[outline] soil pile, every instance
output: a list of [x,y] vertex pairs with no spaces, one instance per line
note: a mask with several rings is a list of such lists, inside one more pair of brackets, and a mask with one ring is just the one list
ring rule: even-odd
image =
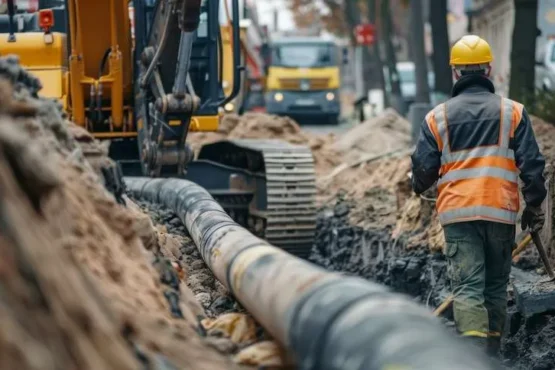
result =
[[310,147],[314,154],[315,166],[318,174],[323,174],[341,162],[337,152],[329,145],[334,139],[333,135],[311,135],[301,130],[300,126],[296,122],[290,118],[258,113],[248,113],[241,116],[234,114],[229,114],[224,116],[217,132],[195,133],[188,134],[187,142],[190,143],[196,154],[202,145],[225,139],[241,139],[245,138],[256,139],[280,139],[293,144],[304,145]]
[[341,136],[332,144],[332,148],[342,154],[342,164],[317,180],[319,203],[324,206],[333,204],[340,193],[351,206],[350,221],[353,225],[364,227],[389,227],[395,223],[397,218],[398,199],[397,192],[399,186],[407,179],[407,175],[410,170],[410,160],[408,156],[411,151],[410,126],[406,120],[391,109],[387,109],[383,114],[356,126]]
[[410,147],[411,143],[411,130],[410,123],[392,109],[388,108],[383,113],[356,126],[337,139],[332,147],[343,154],[343,161],[352,162],[370,154],[376,155]]
[[155,229],[147,216],[123,194],[122,186],[113,175],[113,162],[106,157],[106,147],[93,140],[91,136],[65,119],[58,104],[36,97],[40,82],[21,69],[14,58],[1,58],[0,64],[0,229],[0,288],[2,292],[0,318],[3,330],[0,339],[0,368],[13,369],[136,369],[142,367],[164,369],[232,369],[239,368],[229,356],[219,352],[199,335],[207,332],[200,323],[207,315],[185,282],[189,272],[172,264],[170,244]]
[[552,123],[548,123],[537,117],[531,115],[532,124],[534,131],[536,139],[542,152],[546,158],[546,162],[549,164],[553,164],[555,161],[555,128]]

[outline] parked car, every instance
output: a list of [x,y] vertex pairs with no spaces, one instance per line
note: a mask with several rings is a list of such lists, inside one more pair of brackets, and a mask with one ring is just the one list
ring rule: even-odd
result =
[[[407,107],[415,101],[416,91],[416,84],[415,67],[413,62],[397,62],[397,70],[399,75],[401,92]],[[391,94],[391,82],[389,79],[388,67],[384,67],[385,85],[387,94]],[[432,92],[434,87],[434,73],[431,71],[428,72],[428,82],[430,89],[430,99],[434,101]]]
[[549,39],[539,51],[535,69],[535,88],[542,91],[555,91],[555,40]]

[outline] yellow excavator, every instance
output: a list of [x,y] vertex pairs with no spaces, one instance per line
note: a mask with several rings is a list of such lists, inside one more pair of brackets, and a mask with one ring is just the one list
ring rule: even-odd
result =
[[234,74],[232,92],[226,96],[222,87],[223,49],[222,34],[219,22],[219,0],[39,0],[36,11],[25,10],[25,1],[2,0],[7,6],[0,18],[0,55],[17,54],[21,65],[38,77],[44,86],[42,95],[59,99],[75,123],[85,128],[100,140],[110,140],[110,155],[120,166],[126,176],[176,177],[188,179],[207,189],[229,214],[240,224],[272,243],[300,256],[307,256],[312,245],[315,229],[315,188],[313,158],[310,149],[276,140],[227,140],[204,145],[196,157],[186,141],[189,132],[217,131],[223,107],[235,98],[241,85],[240,33],[238,0],[231,0],[231,26]]

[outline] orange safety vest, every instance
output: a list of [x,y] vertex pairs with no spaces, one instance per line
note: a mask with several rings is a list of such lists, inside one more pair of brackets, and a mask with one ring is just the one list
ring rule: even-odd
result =
[[518,176],[518,169],[516,165],[514,150],[509,147],[509,142],[514,136],[515,131],[522,118],[523,105],[506,98],[500,97],[500,135],[497,145],[475,147],[470,149],[452,151],[449,142],[448,118],[447,105],[443,102],[426,115],[426,121],[441,153],[441,165],[438,184],[438,197],[436,205],[441,225],[459,222],[478,220],[484,220],[510,224],[515,224],[519,207]]

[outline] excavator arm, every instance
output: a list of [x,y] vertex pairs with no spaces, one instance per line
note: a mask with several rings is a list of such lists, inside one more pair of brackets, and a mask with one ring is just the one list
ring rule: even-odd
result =
[[[137,22],[135,28],[137,51],[140,62],[136,83],[138,95],[135,106],[139,131],[139,148],[142,161],[142,173],[152,176],[160,176],[166,174],[181,175],[185,173],[186,166],[193,158],[193,153],[186,142],[187,132],[192,131],[217,130],[219,118],[219,108],[238,93],[240,81],[234,84],[234,90],[230,96],[224,97],[220,81],[219,63],[214,63],[221,55],[221,37],[218,21],[218,1],[187,0],[159,0],[149,9],[143,1],[135,10],[135,17],[147,22]],[[240,80],[239,66],[239,51],[236,51],[235,69]],[[238,14],[234,34],[239,39]],[[238,13],[238,4],[233,9]]]
[[[217,1],[197,0],[136,0],[132,2],[135,35],[134,46],[131,38],[129,4],[127,0],[67,0],[71,53],[69,65],[70,96],[69,111],[76,123],[85,127],[98,138],[111,140],[111,156],[119,159],[126,173],[135,172],[150,176],[182,175],[193,156],[186,142],[187,132],[192,131],[216,131],[219,123],[219,107],[237,94],[240,82],[239,61],[235,64],[237,78],[231,96],[224,96],[219,77],[218,59],[221,55],[221,37],[218,22],[219,5]],[[238,0],[234,0],[232,8],[237,17],[233,23],[234,35],[239,38]],[[239,58],[238,50],[234,57]]]

